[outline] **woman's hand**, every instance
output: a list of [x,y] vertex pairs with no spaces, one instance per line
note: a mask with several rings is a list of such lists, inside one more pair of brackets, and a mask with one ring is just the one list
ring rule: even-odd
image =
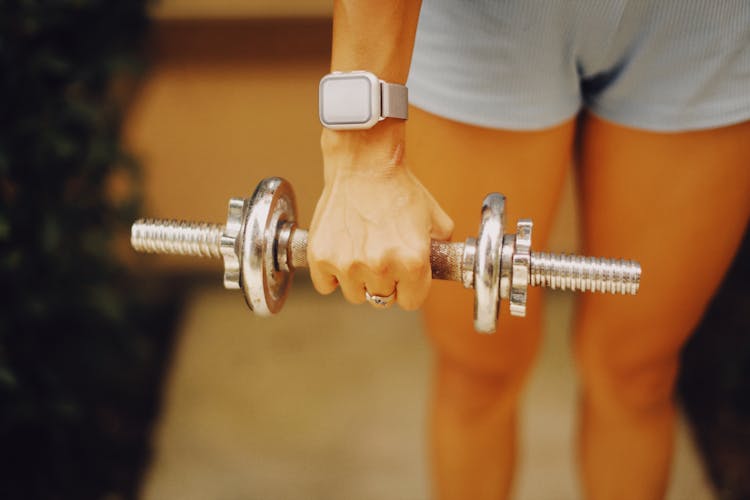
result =
[[347,301],[357,304],[365,302],[365,289],[372,295],[388,296],[396,291],[396,300],[402,308],[409,310],[417,309],[426,298],[431,280],[430,257],[430,239],[447,240],[452,233],[453,223],[430,194],[411,172],[404,160],[403,123],[393,125],[382,123],[369,131],[323,132],[322,142],[325,167],[325,186],[316,208],[309,233],[308,258],[313,284],[320,293],[330,294],[339,284]]
[[[371,294],[386,297],[395,292],[398,303],[405,309],[417,309],[426,297],[432,277],[429,263],[430,239],[449,239],[453,223],[408,168],[404,160],[405,122],[389,118],[367,130],[323,131],[321,140],[324,162],[324,189],[316,208],[309,233],[307,255],[313,283],[318,291],[325,294],[333,292],[338,284],[349,302],[360,303],[365,300],[365,289]],[[368,70],[387,82],[405,83],[407,79],[421,2],[417,0],[335,0],[333,10],[332,71]]]

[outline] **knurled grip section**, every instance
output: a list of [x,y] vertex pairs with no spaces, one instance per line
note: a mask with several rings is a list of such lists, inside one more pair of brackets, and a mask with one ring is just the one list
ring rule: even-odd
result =
[[433,279],[462,282],[462,262],[465,244],[461,242],[456,242],[434,241],[431,242],[431,249],[430,260]]
[[139,219],[131,227],[131,245],[136,251],[149,253],[221,258],[220,243],[224,225],[176,220]]
[[628,260],[602,258],[532,252],[530,267],[530,285],[548,288],[575,291],[620,294],[636,294],[640,285],[641,267],[639,263]]
[[308,267],[307,256],[306,250],[307,246],[308,230],[300,228],[295,228],[293,233],[292,233],[290,246],[291,258],[290,260],[293,268],[304,268]]

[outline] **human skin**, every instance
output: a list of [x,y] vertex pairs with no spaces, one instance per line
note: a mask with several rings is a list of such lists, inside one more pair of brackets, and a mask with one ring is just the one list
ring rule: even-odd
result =
[[[324,130],[321,139],[324,164],[324,188],[314,213],[309,234],[308,259],[313,285],[322,294],[332,293],[339,285],[346,299],[355,304],[365,302],[365,288],[372,294],[386,296],[395,291],[399,305],[406,310],[417,309],[427,296],[431,280],[429,260],[430,239],[444,240],[451,237],[453,222],[410,170],[405,155],[405,124],[404,120],[388,119],[365,131],[340,131]],[[406,2],[359,0],[335,2],[331,71],[369,70],[385,81],[405,83],[409,70],[420,3],[413,1]]]
[[750,217],[750,122],[712,129],[675,133],[656,133],[624,127],[592,116],[583,129],[580,180],[585,252],[591,254],[635,256],[641,261],[644,271],[639,294],[626,303],[611,296],[589,294],[580,296],[575,332],[575,351],[581,382],[581,411],[579,449],[585,489],[590,498],[614,499],[635,498],[648,500],[662,498],[667,486],[674,438],[675,406],[672,398],[681,347],[695,328],[735,254]]
[[[587,497],[606,500],[623,498],[658,499],[665,494],[672,451],[675,412],[672,396],[679,351],[725,273],[750,215],[750,123],[702,131],[668,134],[627,128],[590,116],[581,132],[580,179],[585,252],[592,255],[633,257],[643,263],[644,277],[637,297],[581,295],[576,323],[575,351],[582,383],[579,452],[583,487]],[[408,124],[389,119],[363,132],[324,132],[322,139],[326,185],[311,228],[309,257],[313,282],[320,292],[331,293],[339,282],[348,301],[363,302],[365,285],[373,293],[387,295],[398,280],[398,303],[409,310],[421,305],[429,286],[429,238],[445,238],[452,227],[435,198],[455,221],[455,239],[477,234],[477,204],[489,189],[501,191],[510,199],[508,221],[530,216],[534,221],[534,246],[544,246],[572,154],[575,124],[572,120],[548,129],[531,132],[485,129],[455,122],[412,108]],[[435,496],[445,499],[505,499],[512,489],[518,400],[539,343],[541,299],[538,289],[531,289],[527,318],[501,317],[500,333],[488,336],[476,335],[471,324],[471,295],[454,283],[435,282],[423,307],[426,327],[435,347],[437,359],[430,436]],[[336,2],[334,14],[333,70],[367,69],[390,81],[405,82],[417,16],[412,2]]]
[[[435,281],[423,309],[426,329],[435,347],[436,359],[430,430],[432,472],[435,497],[443,499],[501,499],[509,496],[515,466],[518,402],[539,345],[542,308],[540,288],[529,288],[527,317],[517,318],[501,312],[497,334],[481,335],[474,331],[471,315],[473,296],[457,284]],[[507,196],[507,220],[510,225],[522,216],[534,220],[534,247],[543,247],[549,235],[565,177],[570,166],[575,124],[573,120],[542,131],[526,132],[487,129],[459,123],[412,108],[407,131],[409,156],[415,172],[455,220],[455,240],[477,235],[480,200],[490,191],[499,191]]]

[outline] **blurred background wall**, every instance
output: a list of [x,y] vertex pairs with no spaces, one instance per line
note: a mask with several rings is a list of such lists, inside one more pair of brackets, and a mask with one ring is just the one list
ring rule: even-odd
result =
[[126,140],[143,161],[146,174],[146,200],[149,213],[161,217],[176,217],[224,221],[229,196],[249,196],[259,180],[272,174],[292,180],[297,195],[302,224],[309,224],[316,199],[322,188],[321,161],[319,150],[320,125],[317,116],[317,86],[320,76],[327,72],[330,49],[330,2],[193,2],[164,2],[156,12],[156,21],[152,36],[152,69],[129,113],[125,134]]

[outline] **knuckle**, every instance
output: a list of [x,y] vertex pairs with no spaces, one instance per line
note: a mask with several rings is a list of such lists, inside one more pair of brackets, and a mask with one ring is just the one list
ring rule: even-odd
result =
[[450,234],[452,234],[453,233],[455,228],[455,224],[453,220],[452,219],[448,217],[445,222],[445,231]]
[[341,276],[348,279],[352,279],[359,274],[363,267],[365,267],[363,263],[359,260],[347,259],[339,259],[335,266]]
[[384,275],[388,273],[393,260],[393,255],[392,251],[379,248],[377,249],[369,249],[363,256],[363,264],[369,272],[375,275]]
[[331,294],[335,290],[337,286],[335,279],[330,279],[328,280],[322,277],[311,276],[312,282],[315,289],[318,293],[325,295]]
[[377,277],[385,277],[388,273],[390,269],[390,264],[387,259],[383,258],[378,259],[370,260],[367,267],[371,274],[375,275]]
[[355,305],[362,304],[365,300],[364,291],[355,286],[348,285],[346,286],[342,286],[342,290],[344,298],[350,303]]
[[420,275],[424,274],[429,266],[429,261],[425,259],[420,256],[410,256],[403,259],[402,264],[403,268],[408,274],[415,275]]
[[331,254],[318,246],[312,245],[307,248],[307,256],[309,265],[311,269],[322,266],[330,266],[332,263]]
[[408,311],[413,311],[419,309],[427,298],[431,281],[427,280],[428,281],[421,281],[414,284],[403,294],[399,293],[398,298],[398,302],[401,308]]

